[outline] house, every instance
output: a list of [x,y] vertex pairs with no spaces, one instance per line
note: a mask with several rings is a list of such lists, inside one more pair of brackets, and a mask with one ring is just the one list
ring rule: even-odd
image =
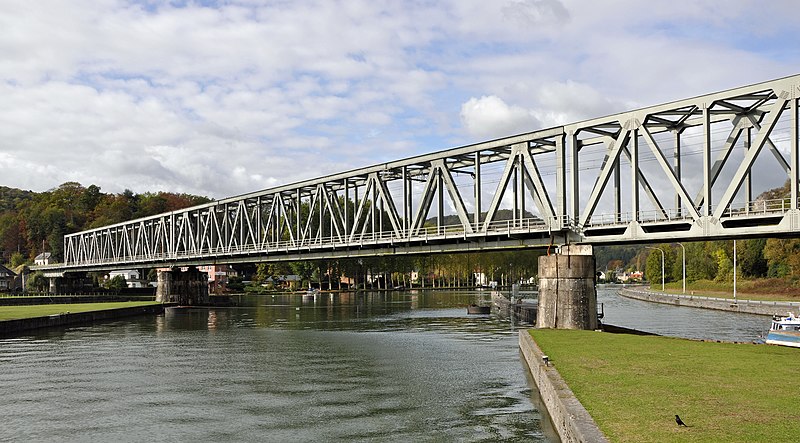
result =
[[45,265],[49,265],[51,260],[52,254],[49,252],[43,252],[36,256],[34,260],[35,264],[35,265],[40,266]]
[[0,291],[4,292],[12,290],[14,287],[14,281],[17,275],[17,274],[10,270],[4,266],[0,265]]
[[237,272],[229,265],[209,265],[205,266],[198,266],[197,269],[201,272],[207,273],[208,278],[209,292],[216,293],[224,291],[229,283],[229,278],[237,276]]
[[140,273],[135,270],[121,270],[117,271],[113,271],[109,272],[108,277],[109,280],[113,279],[114,277],[121,276],[125,278],[127,286],[130,288],[139,288],[146,287],[147,282],[143,282],[140,278]]

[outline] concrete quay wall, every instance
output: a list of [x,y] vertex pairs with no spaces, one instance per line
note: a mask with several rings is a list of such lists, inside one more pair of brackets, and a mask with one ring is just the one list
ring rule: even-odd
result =
[[154,304],[154,305],[120,308],[77,313],[64,313],[38,317],[0,321],[0,336],[12,336],[27,331],[44,328],[50,328],[78,324],[88,324],[94,322],[147,314],[156,314],[163,313],[165,308],[173,305],[161,304]]
[[670,294],[646,290],[642,288],[623,288],[618,291],[622,296],[639,300],[672,305],[747,313],[762,315],[784,315],[791,311],[796,315],[800,315],[800,303],[794,302],[780,302],[753,300],[745,300],[739,299],[735,304],[732,299],[678,294]]
[[542,357],[543,353],[527,330],[519,330],[519,345],[531,374],[537,385],[542,401],[547,409],[556,430],[562,442],[567,443],[605,443],[609,441],[604,435],[586,410],[563,380],[553,364],[545,364]]

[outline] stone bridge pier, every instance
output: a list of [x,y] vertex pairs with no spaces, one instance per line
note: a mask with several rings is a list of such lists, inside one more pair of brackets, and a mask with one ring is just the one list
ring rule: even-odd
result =
[[597,307],[597,300],[595,286],[595,262],[592,245],[570,245],[561,247],[558,254],[539,257],[539,300],[536,327],[542,328],[595,330],[598,326]]
[[190,266],[185,271],[180,268],[164,269],[157,270],[158,281],[156,293],[156,301],[164,303],[166,302],[189,306],[194,305],[207,305],[209,301],[208,285],[207,274],[199,271],[196,267]]

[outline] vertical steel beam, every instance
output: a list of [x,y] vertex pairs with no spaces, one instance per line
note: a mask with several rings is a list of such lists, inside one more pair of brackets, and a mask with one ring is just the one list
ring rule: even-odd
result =
[[[618,157],[614,163],[614,170],[613,174],[614,178],[614,218],[617,223],[621,222],[621,175],[620,160]],[[634,175],[636,175],[636,171],[634,171]]]
[[474,193],[475,197],[474,212],[474,221],[477,230],[480,223],[481,209],[481,161],[480,150],[474,154]]
[[639,130],[634,128],[631,132],[630,148],[631,154],[630,164],[631,162],[631,202],[632,220],[639,221],[639,212],[640,208],[639,193],[639,157],[638,150]]
[[524,182],[525,174],[523,158],[520,154],[517,158],[517,179],[518,177],[517,187],[515,190],[516,195],[519,202],[519,226],[522,226],[522,221],[525,215],[525,195],[524,188],[525,190]]
[[512,154],[513,155],[511,159],[513,165],[512,184],[511,193],[512,191],[513,209],[513,213],[512,220],[513,226],[516,226],[520,218],[519,213],[519,200],[518,198],[519,194],[518,190],[519,174],[519,169],[517,160],[518,158],[517,156]]
[[578,223],[580,214],[579,209],[580,202],[579,197],[580,192],[579,185],[578,159],[579,149],[579,141],[576,133],[570,130],[569,135],[569,148],[570,156],[569,163],[570,167],[569,171],[570,183],[568,191],[569,193],[570,207],[568,215],[570,219]]
[[409,197],[408,180],[408,175],[407,166],[402,166],[401,171],[401,178],[403,186],[402,196],[403,202],[402,209],[403,207],[402,227],[404,231],[407,231],[409,226],[409,222],[408,201]]
[[370,218],[370,226],[373,240],[375,238],[376,228],[376,213],[378,209],[377,206],[377,183],[378,178],[376,176],[371,191]]
[[791,184],[790,182],[791,209],[798,210],[798,178],[798,149],[798,107],[796,95],[797,86],[794,86],[790,106],[791,143],[790,144],[791,155],[790,176]]
[[562,228],[566,214],[567,208],[566,196],[566,192],[565,156],[566,158],[565,134],[561,134],[555,138],[556,158],[556,215],[558,220],[555,229]]
[[349,189],[349,181],[347,177],[344,180],[344,233],[346,234],[350,232],[350,224],[349,219],[350,213],[349,208],[350,204],[349,197],[350,196]]
[[712,192],[711,165],[712,142],[711,135],[710,111],[708,105],[704,104],[702,108],[703,134],[703,144],[702,148],[703,164],[703,203],[704,205],[702,215],[708,218],[712,213],[711,208],[712,202],[711,198]]
[[301,235],[301,189],[298,188],[296,192],[296,215],[295,219],[296,225],[296,238],[299,244],[302,242]]
[[[751,181],[752,171],[748,170],[747,174],[745,176],[744,183],[745,205],[745,212],[748,213],[750,208],[750,203],[752,200],[752,179]],[[752,139],[752,128],[747,128],[746,131],[744,143],[745,156],[747,152],[751,147]]]
[[442,233],[441,229],[443,225],[444,209],[444,190],[443,179],[441,171],[436,167],[433,172],[436,173],[436,189],[438,201],[437,228],[437,233]]
[[[682,130],[676,129],[672,132],[674,133],[673,154],[673,168],[674,174],[678,182],[681,182],[682,167],[681,160],[681,155],[682,141],[681,136]],[[675,201],[676,217],[682,217],[681,196],[676,190],[675,195]]]

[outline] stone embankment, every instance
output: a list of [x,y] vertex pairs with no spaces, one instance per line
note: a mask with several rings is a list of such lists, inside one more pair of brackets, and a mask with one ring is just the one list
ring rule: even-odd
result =
[[542,400],[549,413],[555,428],[562,442],[567,443],[604,443],[608,440],[583,406],[574,395],[553,365],[545,360],[542,352],[527,330],[519,330],[519,344],[531,374],[535,381]]
[[140,306],[75,313],[63,313],[46,316],[12,320],[0,321],[0,337],[17,335],[22,332],[37,329],[59,327],[77,324],[88,324],[94,322],[147,314],[158,314],[163,313],[165,308],[174,305],[168,304],[154,304],[152,305]]
[[672,305],[737,312],[765,315],[784,315],[788,312],[792,312],[796,315],[800,315],[800,303],[794,302],[747,300],[739,299],[735,302],[729,298],[720,298],[690,295],[661,293],[640,288],[623,288],[618,291],[622,296],[639,300]]

